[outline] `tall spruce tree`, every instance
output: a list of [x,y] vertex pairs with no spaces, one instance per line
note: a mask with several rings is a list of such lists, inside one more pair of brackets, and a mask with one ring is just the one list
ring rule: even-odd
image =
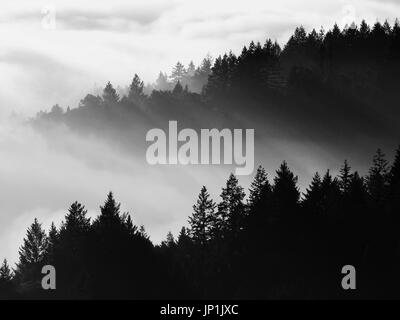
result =
[[260,202],[261,198],[271,191],[271,186],[268,180],[268,176],[265,170],[262,166],[258,166],[256,174],[255,177],[250,186],[249,191],[248,205],[250,209],[255,207]]
[[182,82],[186,73],[186,71],[184,65],[178,61],[174,68],[173,69],[171,75],[172,82],[176,83],[178,82]]
[[193,212],[191,217],[189,217],[190,231],[191,238],[192,238],[194,243],[204,247],[211,239],[212,233],[212,224],[214,216],[216,205],[212,199],[210,199],[210,196],[205,186],[203,186],[198,197],[197,203],[193,207]]
[[343,165],[340,169],[339,181],[340,183],[340,188],[343,194],[346,195],[348,194],[352,178],[351,168],[348,163],[347,160],[345,160]]
[[0,268],[0,287],[6,283],[10,282],[12,278],[12,272],[10,268],[6,259],[4,259],[2,264]]
[[317,214],[321,213],[322,209],[323,191],[322,181],[321,177],[318,172],[316,172],[312,179],[310,185],[307,189],[302,202],[302,206],[307,210],[307,213],[316,214]]
[[245,207],[243,201],[245,194],[243,188],[240,186],[236,177],[234,174],[230,174],[225,186],[222,190],[221,196],[222,200],[218,205],[218,209],[216,222],[215,226],[216,228],[216,232],[220,236],[225,237],[229,235],[236,236],[243,226],[243,222],[245,214]]
[[84,234],[84,233],[88,232],[91,224],[90,219],[86,217],[87,211],[83,205],[76,201],[71,204],[70,208],[68,209],[68,213],[65,217],[65,221],[62,228],[61,232],[66,232],[70,233],[74,235]]
[[110,82],[108,82],[105,88],[104,88],[102,96],[104,101],[107,103],[117,103],[119,100],[119,96],[117,93],[117,92]]
[[52,222],[48,235],[48,243],[46,255],[46,260],[50,263],[54,263],[55,259],[55,255],[56,249],[59,243],[59,233],[54,223],[55,222]]
[[136,73],[129,87],[128,98],[130,100],[134,102],[138,103],[142,102],[145,96],[144,91],[143,93],[144,87],[144,83]]
[[15,292],[13,282],[13,275],[11,270],[6,259],[4,259],[2,264],[0,268],[0,300],[3,299],[8,299],[12,298],[15,294]]
[[272,189],[273,206],[276,214],[284,217],[295,214],[298,207],[300,195],[297,185],[298,177],[293,174],[290,170],[285,160],[276,172]]
[[373,166],[369,169],[369,173],[367,179],[368,192],[374,202],[381,203],[385,199],[387,191],[389,180],[389,172],[388,163],[381,149],[378,149],[376,153],[373,158]]
[[179,95],[183,93],[184,91],[184,90],[182,86],[180,81],[178,80],[176,83],[176,84],[172,92],[175,95]]
[[38,221],[36,217],[34,221],[28,229],[22,245],[19,250],[19,260],[17,264],[16,274],[17,278],[21,281],[30,280],[37,280],[40,276],[40,272],[41,264],[44,260],[47,250],[48,243],[46,233],[42,228],[41,224]]

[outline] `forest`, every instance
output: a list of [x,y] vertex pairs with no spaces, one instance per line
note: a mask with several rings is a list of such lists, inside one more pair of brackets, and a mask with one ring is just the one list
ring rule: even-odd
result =
[[[4,260],[0,269],[0,298],[39,299],[272,299],[399,298],[400,236],[400,146],[391,162],[379,148],[372,158],[365,155],[363,146],[376,146],[385,150],[398,143],[400,111],[398,107],[398,88],[400,84],[400,23],[377,22],[371,27],[364,21],[358,26],[353,24],[341,30],[336,24],[331,30],[313,30],[308,34],[302,26],[297,28],[284,47],[269,39],[263,44],[252,42],[238,55],[230,52],[214,58],[206,57],[199,67],[177,63],[170,76],[162,72],[155,84],[146,86],[137,74],[128,88],[119,92],[109,81],[101,94],[87,94],[77,107],[65,109],[55,104],[50,111],[41,111],[29,124],[45,135],[51,127],[63,124],[82,135],[94,133],[108,141],[117,141],[124,147],[129,143],[144,144],[143,133],[148,128],[164,126],[167,120],[174,119],[190,127],[242,127],[244,120],[254,120],[256,129],[269,131],[275,122],[285,135],[293,134],[289,127],[322,144],[346,145],[348,150],[358,148],[360,157],[371,164],[369,171],[363,176],[345,160],[337,177],[329,171],[316,172],[307,189],[301,193],[297,178],[284,160],[274,174],[259,166],[248,192],[241,187],[236,176],[231,173],[222,189],[219,199],[212,199],[206,187],[200,189],[185,227],[176,236],[169,232],[162,244],[153,244],[143,226],[136,225],[131,214],[120,211],[120,204],[110,191],[96,218],[88,218],[84,204],[73,202],[66,212],[63,222],[44,231],[38,216],[28,228],[19,250],[19,260],[14,267]],[[357,290],[344,291],[340,284],[343,265],[354,265],[357,271]],[[47,264],[53,265],[57,272],[57,290],[41,289],[41,267]]]
[[[400,113],[397,103],[400,80],[400,25],[398,20],[393,24],[377,22],[371,27],[364,20],[358,25],[353,24],[341,29],[335,24],[332,29],[307,32],[303,27],[298,27],[283,47],[268,38],[264,44],[251,41],[238,55],[231,51],[214,58],[207,56],[198,67],[191,63],[186,67],[178,61],[168,76],[164,71],[153,85],[146,85],[136,73],[127,88],[120,88],[108,82],[102,92],[93,92],[86,95],[76,107],[54,105],[49,111],[41,111],[31,121],[32,126],[52,140],[51,127],[64,124],[75,132],[85,135],[94,134],[105,141],[120,145],[124,151],[130,152],[132,145],[144,146],[143,135],[151,128],[167,129],[169,120],[176,120],[184,127],[196,129],[203,128],[245,128],[245,123],[250,123],[259,135],[289,139],[300,139],[324,146],[344,158],[351,153],[362,161],[371,154],[370,144],[389,150],[395,149],[400,132],[397,124]],[[354,154],[352,145],[358,145],[358,153]]]
[[[47,232],[36,218],[30,226],[19,250],[19,260],[14,270],[5,259],[0,269],[1,298],[70,299],[282,299],[399,298],[400,237],[398,231],[400,227],[400,146],[393,162],[390,166],[381,149],[374,155],[368,175],[363,177],[345,161],[337,177],[333,177],[328,169],[325,173],[316,173],[305,193],[301,194],[297,185],[297,178],[284,161],[271,179],[260,165],[246,196],[235,175],[231,174],[222,189],[218,203],[212,199],[206,187],[202,187],[188,219],[188,227],[183,227],[176,239],[170,232],[160,245],[153,245],[143,226],[135,225],[131,215],[120,211],[120,205],[110,191],[95,220],[88,218],[84,205],[77,202],[71,204],[61,225],[57,227],[53,223]],[[341,288],[341,270],[344,265],[353,265],[357,271],[357,290],[349,292]],[[57,290],[43,290],[41,286],[41,268],[46,264],[54,265],[57,273]]]

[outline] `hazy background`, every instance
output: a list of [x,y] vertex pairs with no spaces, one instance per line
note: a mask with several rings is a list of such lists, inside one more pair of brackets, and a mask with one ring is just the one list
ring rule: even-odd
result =
[[[113,190],[124,211],[132,213],[137,224],[144,224],[154,243],[161,241],[169,229],[175,233],[186,221],[201,185],[207,185],[216,200],[232,167],[174,167],[168,166],[150,167],[144,160],[145,150],[137,149],[127,154],[94,137],[83,138],[62,127],[53,133],[58,137],[52,143],[24,124],[25,119],[57,103],[64,107],[75,107],[87,92],[110,81],[116,86],[129,84],[134,73],[138,73],[146,82],[154,81],[160,70],[169,72],[178,59],[186,65],[192,59],[197,65],[207,53],[215,56],[231,49],[238,54],[242,46],[253,40],[263,42],[268,36],[284,44],[295,27],[302,24],[308,30],[322,26],[328,29],[336,22],[341,26],[365,18],[371,25],[378,19],[393,22],[400,6],[396,1],[273,1],[145,1],[98,1],[88,4],[77,1],[2,1],[0,13],[0,188],[0,258],[6,257],[12,262],[16,261],[18,248],[29,224],[36,216],[47,228],[51,221],[60,222],[70,204],[76,200],[85,204],[92,216],[96,215],[109,190]],[[330,168],[337,170],[343,159],[333,158],[328,151],[309,143],[299,144],[295,141],[264,138],[255,142],[258,158],[271,174],[282,159],[289,159],[289,164],[301,178],[303,187],[313,172]],[[56,29],[42,28],[42,8],[56,9]],[[247,188],[252,177],[241,177],[240,182]],[[371,156],[377,146],[371,145]]]

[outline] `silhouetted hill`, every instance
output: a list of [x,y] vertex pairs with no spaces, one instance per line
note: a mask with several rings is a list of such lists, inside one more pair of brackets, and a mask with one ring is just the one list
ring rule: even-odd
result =
[[50,112],[40,112],[33,122],[36,127],[49,123],[63,123],[77,132],[91,134],[118,142],[122,148],[129,150],[133,142],[143,146],[145,131],[155,127],[165,128],[169,120],[178,120],[179,126],[195,128],[225,127],[236,128],[252,127],[256,129],[258,137],[277,137],[300,142],[307,141],[336,152],[349,153],[357,145],[360,156],[366,157],[372,144],[393,150],[400,132],[397,123],[400,116],[397,100],[397,89],[400,84],[400,29],[398,21],[391,27],[386,21],[383,25],[378,22],[370,28],[364,21],[359,26],[353,25],[340,30],[336,24],[332,30],[307,33],[302,27],[297,28],[282,50],[278,44],[268,39],[263,45],[252,42],[237,56],[231,52],[217,57],[209,72],[210,57],[197,70],[198,74],[202,70],[202,76],[209,74],[201,93],[190,92],[188,82],[194,75],[194,66],[186,68],[178,63],[169,79],[162,74],[166,84],[165,91],[153,90],[148,96],[140,78],[136,74],[125,96],[119,97],[110,82],[105,89],[102,96],[87,95],[81,102],[79,107],[64,111],[56,105]]

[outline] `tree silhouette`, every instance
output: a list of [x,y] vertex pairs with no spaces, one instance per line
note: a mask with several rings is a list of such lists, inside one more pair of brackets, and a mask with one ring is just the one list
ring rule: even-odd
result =
[[0,282],[7,282],[11,281],[12,277],[11,269],[9,267],[8,263],[6,259],[4,259],[2,264],[0,268]]
[[296,213],[300,195],[297,185],[298,178],[291,172],[285,160],[276,172],[276,176],[274,179],[274,183],[272,187],[272,191],[273,207],[276,214],[280,214],[282,217],[291,216]]
[[176,83],[176,84],[172,92],[175,95],[179,95],[183,93],[183,88],[179,80]]
[[194,243],[204,247],[211,239],[213,230],[212,229],[212,221],[214,217],[214,212],[216,205],[212,199],[210,199],[210,196],[205,186],[203,186],[200,192],[197,202],[193,207],[193,213],[191,217],[189,217],[190,231],[191,238],[192,238]]
[[375,202],[379,203],[384,200],[387,191],[388,183],[388,176],[389,172],[388,163],[385,159],[385,156],[382,151],[378,149],[373,159],[373,165],[370,169],[367,179],[368,190],[370,195]]
[[218,236],[223,237],[236,237],[240,231],[243,226],[244,210],[244,205],[243,200],[245,196],[244,190],[239,184],[237,179],[234,174],[230,174],[225,186],[222,190],[221,195],[222,201],[218,204],[218,208],[217,215],[215,225],[215,232]]
[[19,259],[15,273],[16,279],[20,286],[22,291],[32,289],[38,289],[40,285],[39,280],[41,275],[40,271],[42,267],[42,263],[44,262],[48,244],[47,237],[45,232],[36,218],[35,217],[34,221],[28,229],[22,245],[19,250]]
[[339,180],[340,184],[341,192],[342,190],[343,194],[347,194],[349,191],[350,186],[352,178],[351,169],[351,168],[348,164],[347,160],[345,160],[343,165],[340,170]]
[[271,190],[271,186],[268,180],[268,176],[265,170],[262,166],[259,166],[256,173],[255,177],[251,184],[249,191],[248,206],[251,207],[255,207],[258,203],[259,205],[260,201],[267,192],[268,194]]
[[49,263],[54,263],[56,250],[59,243],[59,233],[53,221],[52,223],[49,231],[47,240],[48,242],[46,250],[47,250],[46,254],[46,258]]
[[141,103],[145,97],[145,95],[143,91],[144,89],[144,83],[136,73],[129,87],[128,98],[130,100],[133,102],[137,103]]
[[12,281],[13,276],[10,268],[6,259],[4,259],[2,264],[0,268],[0,299],[5,299],[13,297],[14,293],[14,287]]
[[171,75],[172,82],[175,83],[182,82],[186,73],[186,71],[183,64],[178,61],[174,68],[173,69]]

